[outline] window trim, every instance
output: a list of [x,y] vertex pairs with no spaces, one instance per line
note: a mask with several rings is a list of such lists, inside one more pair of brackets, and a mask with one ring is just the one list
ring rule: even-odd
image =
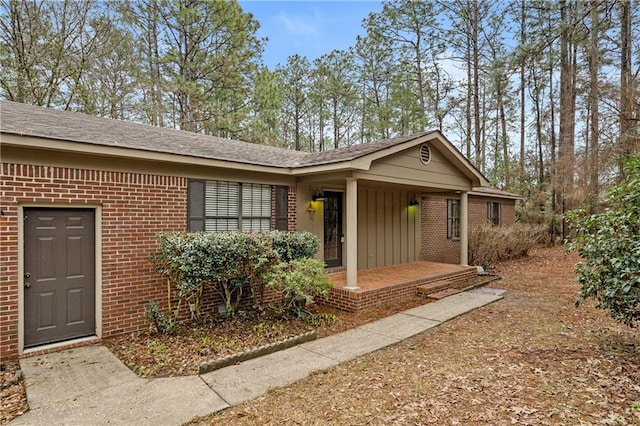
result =
[[[487,222],[492,225],[496,226],[500,226],[502,223],[502,203],[493,201],[489,201],[487,204]],[[494,210],[497,206],[497,215],[493,216],[495,212],[496,214],[496,210]]]
[[[190,231],[206,231],[207,225],[207,221],[218,219],[237,220],[237,228],[232,230],[243,231],[243,221],[264,221],[269,223],[269,230],[277,229],[277,224],[274,220],[279,214],[283,216],[283,212],[277,212],[277,206],[274,206],[274,199],[276,191],[279,186],[261,183],[227,181],[216,179],[188,179],[187,199],[187,229]],[[237,194],[238,214],[230,215],[219,216],[207,214],[206,208],[207,200],[207,184],[212,182],[224,182],[230,184],[238,184],[238,189]],[[257,210],[265,210],[268,204],[269,216],[259,215],[256,216],[244,214],[244,210],[250,212],[255,209],[249,208],[246,204],[243,210],[243,190],[248,187],[254,187],[261,191],[265,191],[262,195],[266,195],[268,187],[268,197],[264,197],[260,196],[260,208]],[[254,197],[249,197],[251,204]],[[224,232],[222,231],[208,231],[211,232]],[[259,232],[250,230],[247,232]],[[233,194],[235,199],[236,194]]]
[[[461,203],[459,199],[447,199],[447,239],[456,240],[460,238],[460,229]],[[454,205],[457,205],[457,209],[454,211]],[[457,216],[453,214],[457,212]]]

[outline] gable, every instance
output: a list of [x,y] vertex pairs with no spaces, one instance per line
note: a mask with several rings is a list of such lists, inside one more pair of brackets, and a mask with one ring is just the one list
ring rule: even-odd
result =
[[[370,169],[358,173],[359,178],[378,181],[402,183],[428,188],[432,187],[453,190],[469,190],[471,185],[471,179],[452,163],[432,142],[429,141],[389,156],[380,158],[372,162]],[[429,147],[430,154],[429,160],[426,164],[421,160],[420,151],[424,144]]]

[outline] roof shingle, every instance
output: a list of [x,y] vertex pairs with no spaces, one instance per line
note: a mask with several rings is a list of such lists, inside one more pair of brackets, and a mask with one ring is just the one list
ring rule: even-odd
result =
[[242,163],[284,168],[303,167],[352,160],[419,137],[425,134],[392,138],[324,152],[310,153],[251,143],[165,128],[156,127],[127,121],[94,117],[85,114],[51,109],[6,101],[0,101],[0,131],[3,133],[85,143],[90,144],[180,155]]

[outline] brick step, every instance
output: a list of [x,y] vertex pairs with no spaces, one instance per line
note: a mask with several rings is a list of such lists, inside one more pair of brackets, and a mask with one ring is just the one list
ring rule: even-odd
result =
[[427,298],[430,299],[439,300],[446,297],[462,292],[462,290],[454,288],[448,288],[437,292],[426,295]]
[[417,294],[421,296],[427,296],[434,293],[444,290],[451,287],[450,282],[445,280],[439,280],[417,286],[416,290]]

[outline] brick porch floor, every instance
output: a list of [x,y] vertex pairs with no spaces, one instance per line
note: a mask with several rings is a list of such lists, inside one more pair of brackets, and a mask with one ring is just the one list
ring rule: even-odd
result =
[[[422,261],[404,264],[361,270],[358,271],[358,286],[361,292],[367,290],[401,283],[438,277],[467,270],[469,268],[457,265]],[[342,288],[346,287],[346,271],[327,274],[328,278],[336,288]]]
[[419,285],[447,281],[449,287],[461,289],[473,284],[478,276],[475,267],[421,261],[358,271],[358,290],[346,290],[346,271],[326,274],[334,286],[324,303],[337,308],[349,311],[359,311],[370,307],[379,306],[391,301],[401,300],[415,295]]

